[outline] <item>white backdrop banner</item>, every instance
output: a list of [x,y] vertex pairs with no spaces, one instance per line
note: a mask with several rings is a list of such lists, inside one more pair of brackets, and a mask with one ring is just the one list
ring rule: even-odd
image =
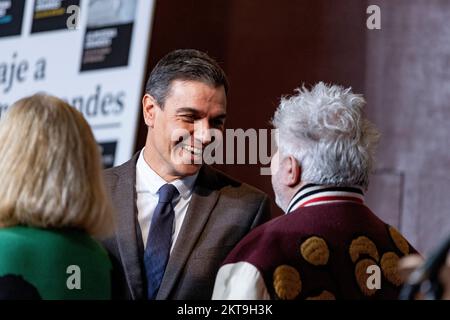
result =
[[12,103],[21,98],[39,92],[49,93],[65,100],[82,112],[89,123],[102,150],[103,159],[105,167],[121,164],[131,157],[135,142],[147,57],[154,6],[154,0],[0,0],[0,118]]

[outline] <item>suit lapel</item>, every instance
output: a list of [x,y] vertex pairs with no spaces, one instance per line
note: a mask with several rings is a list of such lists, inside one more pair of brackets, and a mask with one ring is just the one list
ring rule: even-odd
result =
[[219,197],[219,191],[215,189],[216,183],[216,175],[207,166],[203,166],[199,174],[185,218],[181,230],[169,259],[159,291],[156,299],[168,299],[171,292],[175,285],[178,278],[186,263],[186,262],[203,230],[206,223]]
[[141,258],[139,253],[138,238],[136,230],[137,226],[137,218],[136,195],[135,185],[136,177],[136,167],[137,153],[132,159],[120,167],[116,173],[118,177],[116,188],[114,192],[115,205],[117,214],[117,228],[116,237],[124,271],[131,293],[132,299],[140,299],[144,298],[144,288]]

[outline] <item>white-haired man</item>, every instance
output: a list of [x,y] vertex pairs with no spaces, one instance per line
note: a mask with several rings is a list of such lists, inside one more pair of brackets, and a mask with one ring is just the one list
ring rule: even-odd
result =
[[259,227],[246,236],[229,255],[218,273],[212,299],[359,299],[363,298],[394,299],[398,297],[401,282],[396,268],[399,257],[416,252],[399,232],[376,217],[364,203],[363,192],[367,187],[375,147],[379,136],[375,128],[364,118],[363,111],[365,101],[361,95],[352,93],[351,89],[334,85],[330,86],[320,82],[311,89],[298,89],[296,95],[282,99],[273,121],[274,126],[279,130],[279,148],[271,163],[273,189],[276,195],[276,203],[287,213]]

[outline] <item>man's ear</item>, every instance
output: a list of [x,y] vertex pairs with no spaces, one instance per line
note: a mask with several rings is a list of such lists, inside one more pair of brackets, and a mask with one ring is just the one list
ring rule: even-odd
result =
[[143,114],[144,120],[147,126],[153,128],[155,122],[156,110],[159,106],[155,98],[149,94],[145,94],[142,100]]
[[286,171],[284,177],[285,175],[285,184],[290,187],[294,187],[300,183],[301,179],[301,168],[296,159],[291,155],[290,155],[284,159],[285,163],[283,165]]

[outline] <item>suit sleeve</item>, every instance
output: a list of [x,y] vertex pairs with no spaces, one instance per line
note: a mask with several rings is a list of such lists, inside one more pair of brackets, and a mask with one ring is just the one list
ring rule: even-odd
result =
[[260,204],[259,208],[255,217],[252,223],[251,228],[252,229],[270,220],[271,215],[270,208],[270,203],[269,199],[265,194]]

